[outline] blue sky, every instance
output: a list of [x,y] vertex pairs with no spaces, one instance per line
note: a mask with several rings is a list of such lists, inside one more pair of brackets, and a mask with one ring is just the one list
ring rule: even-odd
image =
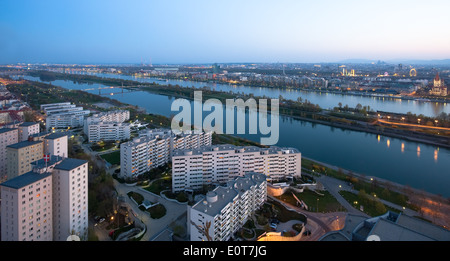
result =
[[133,63],[150,62],[155,63],[272,62],[333,62],[345,59],[360,58],[380,60],[399,59],[450,59],[450,19],[446,11],[450,10],[450,0],[424,0],[367,1],[345,0],[336,1],[326,0],[307,1],[297,0],[242,0],[238,1],[200,0],[129,0],[125,1],[81,0],[74,1],[48,0],[0,0],[0,64],[21,62],[36,63]]

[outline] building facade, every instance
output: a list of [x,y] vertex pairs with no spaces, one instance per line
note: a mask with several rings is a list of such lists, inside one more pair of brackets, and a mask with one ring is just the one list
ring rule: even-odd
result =
[[120,175],[123,178],[134,178],[145,173],[152,169],[163,165],[169,162],[175,150],[180,147],[187,148],[197,148],[211,145],[211,133],[187,134],[175,135],[171,130],[163,129],[157,129],[153,130],[147,130],[140,133],[140,137],[134,139],[133,141],[122,143],[120,147],[121,170]]
[[53,240],[58,241],[65,241],[69,235],[77,235],[83,240],[87,240],[88,232],[88,161],[69,158],[65,158],[56,165],[53,170],[53,186],[54,190],[53,197],[53,218],[54,222],[53,231]]
[[69,236],[78,235],[82,240],[86,240],[88,235],[88,195],[87,191],[88,161],[82,160],[52,156],[47,160],[41,159],[32,163],[32,170],[24,174],[9,180],[0,184],[0,188],[2,199],[2,209],[1,213],[2,227],[2,241],[66,241]]
[[31,163],[40,159],[42,159],[44,150],[43,149],[43,141],[36,141],[28,140],[12,144],[7,146],[7,179],[10,179],[31,171]]
[[433,86],[430,92],[431,95],[440,96],[447,96],[448,92],[443,79],[439,77],[439,73],[437,73],[435,79],[434,77]]
[[57,133],[53,133],[45,136],[44,139],[44,154],[48,154],[63,157],[68,157],[68,134],[64,132],[59,132]]
[[99,122],[95,123],[92,123],[83,127],[87,130],[86,134],[89,142],[109,141],[118,141],[123,140],[130,139],[131,131],[131,127],[129,123],[104,122]]
[[36,134],[40,132],[40,126],[38,122],[24,122],[18,126],[19,141],[23,141],[28,140],[29,136]]
[[232,145],[214,145],[193,149],[175,150],[172,159],[172,188],[173,192],[188,190],[196,190],[201,189],[204,184],[218,183],[217,184],[225,183],[238,177],[244,176],[246,173],[253,172],[261,173],[267,176],[268,179],[279,180],[288,177],[301,177],[301,154],[296,148],[281,148],[277,147],[263,148],[250,146],[244,147],[239,147]]
[[192,206],[188,206],[188,222],[187,226],[191,241],[226,241],[246,223],[249,217],[267,201],[267,183],[265,174],[255,173],[248,173],[243,177],[239,177],[232,181],[228,182],[225,187],[217,187],[212,191],[208,192],[205,199]]
[[7,146],[17,143],[18,143],[18,129],[16,128],[1,128],[0,131],[0,183],[6,181],[7,179],[8,174],[7,169],[8,162],[7,157]]
[[1,237],[2,241],[53,241],[52,206],[52,177],[51,172],[35,172],[31,171],[18,177],[9,180],[0,184],[0,197],[2,198],[1,211]]

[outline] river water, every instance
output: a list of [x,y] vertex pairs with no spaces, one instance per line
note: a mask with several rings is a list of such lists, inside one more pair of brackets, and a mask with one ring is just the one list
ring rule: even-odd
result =
[[[277,146],[286,146],[298,148],[303,156],[369,176],[377,177],[420,189],[446,197],[450,197],[450,191],[447,187],[450,183],[450,149],[389,137],[337,128],[298,120],[288,117],[280,117],[279,128],[280,135]],[[175,98],[141,91],[107,96],[121,102],[145,108],[148,113],[163,115],[169,117],[178,113],[171,110],[171,105]],[[68,89],[86,90],[97,95],[99,90],[91,90],[103,86],[96,84],[78,84],[71,81],[57,80],[51,83]],[[369,105],[364,102],[373,99],[371,98],[354,96],[350,97],[336,95],[331,103],[338,101],[336,97],[341,97],[351,106],[349,101],[354,99],[363,105]],[[394,106],[398,101],[374,101],[370,107],[375,109],[382,104],[386,104],[383,110],[389,111],[388,106]],[[414,106],[424,106],[424,110],[434,111],[433,105],[419,104],[411,105],[406,101],[402,101],[406,108],[414,113]],[[245,134],[240,136],[260,143],[260,135]],[[328,99],[329,95],[306,92],[306,94],[314,95],[315,99]],[[444,105],[438,109],[447,112],[448,106]],[[110,89],[106,92],[120,92],[120,89]],[[28,76],[24,78],[35,80],[40,79]],[[253,93],[258,96],[257,88],[251,88],[256,89]],[[217,88],[225,88],[221,85],[216,85]],[[136,80],[145,80],[140,78],[132,78]],[[285,99],[288,95],[282,94]],[[401,104],[395,108],[401,108]],[[203,85],[202,82],[197,87]],[[271,94],[278,97],[275,93]]]
[[116,78],[141,82],[153,82],[161,84],[179,85],[185,87],[190,87],[201,88],[205,86],[213,90],[219,91],[248,94],[252,93],[256,96],[265,96],[269,98],[279,98],[281,94],[284,99],[296,100],[300,97],[309,101],[314,104],[318,104],[321,108],[330,109],[337,107],[340,102],[343,106],[347,105],[354,108],[358,103],[364,106],[368,106],[375,111],[379,110],[382,111],[398,113],[405,113],[410,112],[418,115],[422,114],[426,116],[436,116],[443,112],[450,113],[450,103],[425,102],[414,100],[403,100],[398,98],[384,97],[376,97],[353,95],[346,95],[327,92],[311,91],[292,89],[261,87],[254,87],[241,85],[207,82],[188,81],[172,79],[164,79],[152,77],[139,77],[117,74],[101,74],[97,73],[92,75],[103,77]]

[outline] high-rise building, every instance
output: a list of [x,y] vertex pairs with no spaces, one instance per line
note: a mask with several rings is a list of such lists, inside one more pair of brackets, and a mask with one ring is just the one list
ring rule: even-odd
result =
[[47,115],[46,122],[46,130],[62,128],[71,128],[82,127],[84,123],[84,117],[90,114],[90,110],[85,110],[81,107],[77,107],[69,102],[64,103],[60,103],[46,104],[41,105],[41,110]]
[[1,209],[1,241],[49,241],[53,240],[52,205],[52,173],[47,171],[39,172],[30,171],[0,184],[0,196],[2,200]]
[[131,125],[128,123],[123,123],[130,119],[130,112],[127,110],[114,110],[95,114],[90,117],[86,118],[84,124],[84,132],[88,137],[89,142],[108,141],[113,141],[129,139],[130,137],[130,131]]
[[227,185],[217,187],[212,191],[208,192],[205,199],[198,202],[192,206],[188,206],[188,222],[187,226],[191,241],[226,241],[245,224],[254,211],[258,210],[267,200],[267,183],[265,174],[255,173],[248,173],[242,177],[239,177],[227,183]]
[[191,133],[176,135],[170,130],[166,129],[154,129],[152,130],[146,130],[140,133],[140,137],[136,138],[132,141],[122,143],[120,147],[121,169],[120,176],[123,178],[134,178],[154,168],[164,165],[170,161],[174,151],[180,148],[186,148],[188,149],[211,145],[212,137],[211,139],[212,132],[196,134]]
[[17,143],[18,143],[18,129],[16,128],[1,128],[0,131],[0,182],[3,182],[7,180],[8,173],[7,172],[7,146]]
[[96,123],[92,123],[85,127],[87,130],[86,134],[89,142],[110,141],[118,141],[130,139],[131,131],[131,125],[128,123],[104,122],[98,122]]
[[[88,235],[88,162],[84,160],[68,158],[64,158],[63,160],[54,166],[53,173],[53,218],[54,222],[53,233],[53,240],[58,241],[65,241],[69,235],[78,235],[82,240],[86,240]],[[42,161],[40,164],[44,164]]]
[[40,159],[43,157],[43,141],[38,141],[27,140],[13,144],[7,146],[7,179],[10,179],[31,171],[31,163]]
[[187,190],[194,190],[201,189],[204,184],[216,183],[220,184],[244,175],[250,172],[255,172],[265,174],[268,179],[279,180],[288,177],[301,177],[301,154],[296,148],[282,148],[278,147],[262,148],[251,146],[240,147],[227,144],[225,145],[216,145],[203,147],[195,149],[175,150],[172,159],[172,191],[175,192]]
[[0,194],[2,198],[1,215],[2,241],[39,241],[66,241],[69,236],[78,235],[82,240],[86,240],[88,235],[88,195],[87,190],[88,162],[84,160],[65,158],[58,156],[52,156],[31,163],[32,170],[22,175],[18,176],[0,184]]
[[68,157],[68,134],[65,132],[56,132],[58,133],[53,133],[48,135],[44,137],[44,154],[48,154],[63,157]]
[[24,122],[18,126],[19,141],[23,141],[28,140],[29,136],[40,132],[40,126],[38,122]]

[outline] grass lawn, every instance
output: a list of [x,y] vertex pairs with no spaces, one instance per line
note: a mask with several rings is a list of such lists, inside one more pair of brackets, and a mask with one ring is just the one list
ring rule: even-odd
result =
[[159,204],[152,207],[147,210],[150,214],[153,219],[158,219],[162,217],[166,214],[166,208],[161,204]]
[[340,194],[353,206],[357,209],[360,209],[361,204],[363,207],[363,212],[373,217],[379,216],[385,214],[388,210],[394,212],[398,213],[402,211],[389,207],[385,205],[379,201],[378,202],[374,199],[370,199],[364,198],[358,195],[348,191],[339,191]]
[[[308,211],[316,212],[318,206],[318,211],[323,212],[329,212],[346,211],[333,196],[327,191],[321,191],[320,193],[325,195],[322,196],[310,190],[305,189],[303,193],[294,193],[298,199],[302,200],[308,207]],[[292,205],[297,206],[297,200],[293,197],[292,193],[288,191],[281,196],[277,197],[279,199],[283,201]]]
[[102,158],[104,159],[112,165],[119,165],[120,163],[120,150],[110,153],[101,155]]
[[158,180],[153,181],[149,186],[144,188],[145,189],[157,195],[160,195],[161,191],[169,189],[171,189],[172,183],[171,177],[169,176],[165,177],[164,177]]
[[143,200],[144,202],[144,198],[141,194],[134,192],[131,191],[126,194],[131,198],[135,200],[138,205],[142,204]]

